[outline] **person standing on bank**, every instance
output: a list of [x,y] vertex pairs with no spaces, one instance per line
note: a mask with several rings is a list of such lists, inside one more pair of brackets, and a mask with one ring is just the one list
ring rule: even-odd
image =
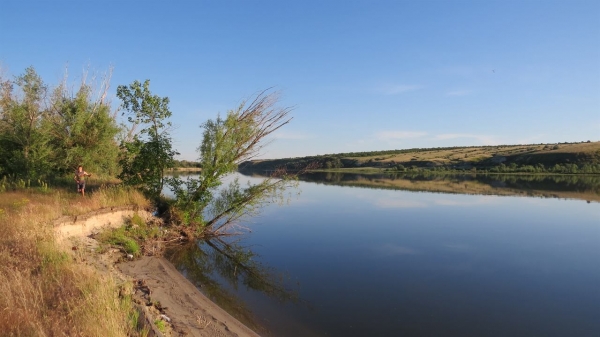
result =
[[85,178],[86,176],[90,177],[92,175],[84,171],[82,165],[78,166],[77,172],[75,174],[74,178],[77,184],[78,193],[81,193],[83,197],[85,193]]

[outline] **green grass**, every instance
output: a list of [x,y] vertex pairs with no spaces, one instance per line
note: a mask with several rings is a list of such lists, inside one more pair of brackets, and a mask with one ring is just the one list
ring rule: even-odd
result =
[[163,239],[165,234],[159,226],[155,223],[148,224],[137,212],[132,218],[127,220],[124,226],[116,228],[108,229],[102,232],[97,239],[106,246],[104,248],[108,248],[107,246],[118,247],[124,250],[126,253],[131,254],[137,257],[142,254],[142,250],[141,245],[149,244],[154,240]]
[[136,240],[131,237],[131,233],[127,231],[126,227],[121,227],[113,229],[107,230],[102,233],[99,238],[99,241],[103,243],[122,248],[126,253],[131,254],[135,256],[139,256],[141,252],[140,247]]
[[165,333],[166,331],[166,325],[164,321],[160,319],[159,319],[154,322],[154,323],[159,330],[160,332]]

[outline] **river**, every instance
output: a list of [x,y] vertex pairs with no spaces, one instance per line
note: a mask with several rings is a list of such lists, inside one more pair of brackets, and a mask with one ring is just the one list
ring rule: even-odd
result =
[[[249,326],[266,336],[599,336],[600,329],[600,177],[484,176],[445,177],[427,176],[368,176],[341,174],[313,174],[302,177],[299,188],[302,193],[284,206],[274,205],[267,207],[260,216],[242,223],[252,231],[243,235],[194,244],[171,252],[168,257],[180,271],[214,301]],[[242,181],[260,179],[236,174]]]

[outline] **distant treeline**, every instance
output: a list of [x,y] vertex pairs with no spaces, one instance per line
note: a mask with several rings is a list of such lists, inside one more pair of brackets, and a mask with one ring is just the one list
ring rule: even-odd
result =
[[[275,170],[280,168],[284,168],[291,171],[300,170],[309,166],[327,170],[361,168],[375,168],[399,172],[414,171],[454,172],[475,171],[495,173],[550,173],[573,174],[591,174],[600,173],[600,143],[589,144],[593,151],[572,151],[568,149],[570,145],[592,142],[588,141],[577,143],[515,145],[429,148],[362,152],[353,152],[305,157],[268,160],[257,160],[243,163],[240,167],[241,172],[255,172]],[[407,160],[394,159],[394,156],[405,154],[415,154],[434,151],[452,151],[454,158],[447,154],[443,157],[428,159],[419,159],[414,156]],[[487,155],[477,158],[469,157],[469,153],[479,150],[485,150]],[[521,151],[513,151],[517,148],[525,149]]]
[[467,168],[452,168],[440,166],[436,167],[426,168],[414,166],[405,167],[404,165],[400,164],[388,169],[388,171],[406,172],[417,171],[417,172],[424,171],[442,172],[451,170],[459,172],[463,172],[467,171],[485,173],[485,172],[494,173],[548,173],[571,174],[591,174],[600,173],[600,164],[591,164],[587,163],[579,164],[568,163],[562,164],[557,164],[547,167],[544,164],[540,163],[533,165],[520,165],[514,162],[506,166],[504,162],[488,168],[484,167],[478,169],[477,167]]
[[199,162],[184,160],[175,160],[174,168],[201,168],[201,164]]

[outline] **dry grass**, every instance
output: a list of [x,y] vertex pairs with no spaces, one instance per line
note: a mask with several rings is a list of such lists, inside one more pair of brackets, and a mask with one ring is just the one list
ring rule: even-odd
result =
[[0,241],[0,328],[3,336],[129,336],[137,334],[130,320],[132,309],[131,301],[126,297],[119,297],[119,288],[110,275],[101,274],[92,267],[74,261],[72,257],[58,248],[53,238],[52,220],[64,214],[82,214],[98,208],[128,204],[134,204],[143,207],[149,203],[138,193],[133,190],[111,187],[98,190],[89,196],[84,197],[64,191],[51,191],[43,193],[32,189],[0,193]]
[[581,143],[559,144],[556,149],[551,145],[547,144],[515,145],[505,146],[473,147],[461,148],[453,149],[431,150],[419,152],[411,152],[387,155],[376,155],[368,157],[348,157],[348,159],[355,159],[361,164],[369,161],[369,160],[381,162],[410,162],[411,160],[428,161],[442,165],[450,163],[453,161],[470,161],[474,162],[488,159],[496,155],[504,156],[533,153],[542,154],[577,153],[593,153],[600,150],[600,142],[591,142],[589,143]]

